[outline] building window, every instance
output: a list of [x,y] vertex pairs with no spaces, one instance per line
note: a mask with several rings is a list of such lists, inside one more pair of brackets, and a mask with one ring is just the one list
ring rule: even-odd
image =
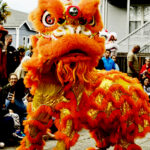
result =
[[30,43],[30,38],[27,36],[23,36],[23,43],[22,41],[23,45],[24,46],[29,47]]
[[30,45],[30,38],[28,36],[27,41],[27,45],[25,46],[29,47]]
[[144,19],[142,19],[143,15],[142,17],[143,11],[142,13],[143,9],[142,6],[130,6],[130,18],[129,27],[129,31],[130,33],[141,26],[142,24],[142,22],[140,22]]
[[149,20],[150,22],[150,6],[144,6],[144,23],[148,22]]
[[26,38],[27,37],[23,36],[23,42],[22,42],[25,47],[26,44]]
[[145,23],[149,21],[150,21],[150,6],[143,6],[145,5],[140,6],[134,5],[136,6],[130,6],[130,16],[129,29],[130,33],[134,31],[134,30],[138,28]]

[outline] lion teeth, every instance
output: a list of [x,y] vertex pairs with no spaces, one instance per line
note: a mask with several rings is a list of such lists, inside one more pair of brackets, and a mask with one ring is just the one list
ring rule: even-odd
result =
[[51,35],[52,40],[55,40],[56,42],[57,38],[53,35]]

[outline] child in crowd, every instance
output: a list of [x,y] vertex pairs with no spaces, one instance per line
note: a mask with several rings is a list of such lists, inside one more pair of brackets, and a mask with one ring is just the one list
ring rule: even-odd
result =
[[20,126],[21,127],[19,116],[18,114],[13,112],[14,111],[10,109],[9,112],[10,113],[8,113],[3,117],[12,117],[14,122],[14,126],[15,132],[14,130],[13,136],[18,138],[21,139],[26,135],[20,130]]
[[24,104],[27,106],[28,103],[33,101],[33,96],[30,92],[27,94],[26,95],[23,99]]

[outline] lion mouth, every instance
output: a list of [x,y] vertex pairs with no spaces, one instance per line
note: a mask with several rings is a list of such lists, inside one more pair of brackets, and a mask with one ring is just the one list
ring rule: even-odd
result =
[[89,55],[85,52],[79,49],[73,49],[75,50],[70,50],[69,52],[64,55],[65,56],[69,56],[67,57],[72,56],[87,56]]

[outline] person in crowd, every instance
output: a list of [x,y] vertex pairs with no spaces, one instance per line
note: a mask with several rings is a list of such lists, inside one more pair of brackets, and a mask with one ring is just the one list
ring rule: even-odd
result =
[[10,109],[9,112],[10,113],[8,113],[3,117],[12,117],[13,118],[14,126],[14,132],[12,134],[13,136],[18,138],[21,139],[26,135],[21,131],[21,125],[20,121],[19,116],[18,114],[13,112],[14,111]]
[[33,48],[31,44],[29,47],[29,51],[28,49],[25,53],[25,56],[27,56],[31,57],[33,53]]
[[102,60],[104,64],[104,68],[108,71],[114,69],[115,69],[115,62],[110,58],[111,52],[108,48],[105,53],[105,55],[106,56],[102,57]]
[[[5,76],[5,78],[3,78],[3,85],[5,85],[7,83],[9,74],[13,72],[14,72],[14,71],[19,64],[19,62],[15,60],[17,59],[14,59],[18,56],[16,56],[17,52],[16,50],[12,45],[11,47],[12,39],[12,35],[8,34],[5,37],[4,46],[3,44],[2,53],[2,57],[3,61],[2,59],[3,63],[2,61],[3,65],[3,73]],[[18,64],[16,64],[17,62]]]
[[[22,99],[25,95],[25,87],[23,83],[23,79],[18,80],[17,75],[15,73],[11,73],[9,76],[9,83],[3,87],[1,92],[2,94],[1,99],[3,103],[9,111],[10,108],[13,112],[18,114],[19,115],[21,126],[23,121],[24,120],[26,119],[26,106],[24,104]],[[22,125],[21,127],[23,127]]]
[[104,66],[103,60],[101,59],[100,59],[96,68],[97,69],[101,70],[104,69],[105,69]]
[[23,67],[23,63],[31,59],[30,58],[29,56],[24,56],[21,61],[21,62],[17,68],[16,69],[14,73],[17,75],[18,79],[26,77],[25,76],[26,72]]
[[[12,139],[16,141],[17,139],[17,141],[23,138],[24,135],[22,134],[21,136],[21,132],[22,131],[18,132],[19,131],[18,127],[17,129],[15,128],[19,126],[17,125],[20,125],[19,120],[17,119],[19,117],[18,115],[14,113],[10,110],[6,109],[5,104],[6,103],[2,101],[2,92],[0,92],[0,148],[6,147],[4,146],[9,143],[9,139],[11,139],[12,141]],[[17,117],[16,119],[16,115]]]
[[9,34],[5,36],[5,43],[3,47],[3,50],[2,50],[6,55],[7,53],[7,60],[6,65],[7,63],[7,75],[8,77],[10,73],[14,72],[15,68],[16,70],[16,66],[17,66],[15,61],[14,58],[16,56],[16,52],[17,52],[15,48],[12,46],[11,47],[12,39],[12,35]]
[[112,59],[114,60],[115,64],[115,70],[119,70],[118,71],[120,70],[118,63],[117,65],[117,56],[116,55],[112,55]]
[[29,92],[31,91],[29,91],[24,98],[24,100],[23,101],[26,106],[29,105],[27,104],[33,101],[33,95]]
[[13,133],[14,133],[15,129],[14,128],[14,123],[13,118],[9,116],[5,116],[8,112],[5,107],[5,106],[0,99],[0,148],[6,147],[5,146],[5,145],[9,138],[11,138]]
[[7,74],[6,63],[6,59],[5,61],[6,57],[4,57],[5,55],[4,51],[3,53],[2,51],[4,44],[5,39],[5,35],[9,34],[7,33],[9,32],[5,29],[4,29],[2,25],[0,25],[0,86],[1,88],[4,84],[3,81],[4,83],[7,78]]
[[137,54],[140,50],[140,46],[139,45],[135,45],[137,46],[134,46],[132,50],[128,53],[127,58],[127,72],[128,76],[134,77],[138,78],[139,76],[139,66]]
[[149,78],[150,81],[150,57],[146,57],[145,59],[145,63],[141,68],[139,76],[139,78],[141,82],[142,83],[143,83],[143,79],[146,77]]
[[19,47],[18,50],[19,64],[21,62],[25,55],[25,48],[23,47]]
[[150,82],[149,78],[145,77],[144,79],[143,86],[144,90],[148,95],[150,99]]

